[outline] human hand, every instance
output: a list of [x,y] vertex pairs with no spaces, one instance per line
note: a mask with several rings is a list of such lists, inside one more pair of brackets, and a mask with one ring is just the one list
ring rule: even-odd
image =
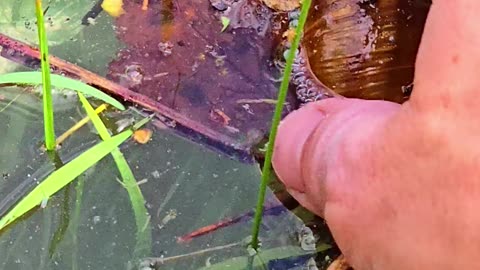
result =
[[368,101],[352,99],[329,99],[310,104],[286,117],[280,126],[272,163],[280,178],[298,201],[307,208],[325,218],[337,243],[351,265],[357,270],[405,270],[480,269],[480,261],[477,257],[480,251],[480,122],[477,118],[480,113],[480,15],[480,0],[433,0],[417,59],[413,93],[409,101],[402,105],[381,101]]

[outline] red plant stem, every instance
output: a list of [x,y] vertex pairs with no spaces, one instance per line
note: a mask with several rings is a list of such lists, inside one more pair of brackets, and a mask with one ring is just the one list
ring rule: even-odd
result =
[[[118,84],[78,66],[51,55],[49,58],[51,67],[54,73],[61,74],[76,79],[80,80],[112,95],[121,97],[124,101],[128,101],[153,111],[162,116],[167,121],[174,121],[176,125],[180,125],[205,137],[209,140],[212,145],[221,144],[223,148],[230,148],[226,150],[221,148],[222,151],[232,152],[242,152],[241,155],[246,154],[250,150],[248,145],[240,145],[234,139],[216,131],[198,122],[193,121],[175,110],[155,101],[154,101],[143,95]],[[40,53],[37,48],[31,46],[2,34],[0,34],[0,56],[31,68],[38,68],[40,64]]]

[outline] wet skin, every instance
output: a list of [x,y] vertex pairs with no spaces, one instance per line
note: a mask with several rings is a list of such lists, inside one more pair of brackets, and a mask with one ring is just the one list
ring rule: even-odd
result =
[[281,124],[275,150],[273,164],[281,179],[300,203],[325,218],[338,244],[348,260],[356,270],[408,270],[480,269],[480,261],[475,258],[480,252],[480,160],[480,145],[478,141],[480,130],[478,95],[480,87],[480,37],[479,24],[480,2],[475,0],[433,0],[417,58],[413,93],[410,100],[402,105],[388,102],[333,98],[310,104],[291,114]]

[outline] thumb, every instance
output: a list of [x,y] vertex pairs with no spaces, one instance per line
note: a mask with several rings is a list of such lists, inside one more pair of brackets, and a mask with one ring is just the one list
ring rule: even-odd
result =
[[384,101],[330,98],[319,102],[311,103],[287,116],[280,124],[272,162],[274,168],[280,179],[295,198],[304,206],[318,215],[323,216],[325,204],[339,193],[355,191],[355,181],[349,181],[343,174],[365,169],[362,165],[349,161],[350,157],[358,158],[360,153],[365,152],[364,148],[368,148],[376,139],[381,138],[387,122],[392,122],[402,107],[398,104]]

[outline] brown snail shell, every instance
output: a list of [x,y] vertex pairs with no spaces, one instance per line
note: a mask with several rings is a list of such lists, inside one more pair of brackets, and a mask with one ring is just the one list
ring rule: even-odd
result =
[[298,86],[297,93],[301,101],[306,102],[337,94],[347,97],[369,99],[382,99],[402,103],[405,99],[404,88],[412,83],[416,56],[430,5],[430,0],[379,0],[375,1],[355,0],[315,0],[309,14],[299,55],[294,66],[293,80]]

